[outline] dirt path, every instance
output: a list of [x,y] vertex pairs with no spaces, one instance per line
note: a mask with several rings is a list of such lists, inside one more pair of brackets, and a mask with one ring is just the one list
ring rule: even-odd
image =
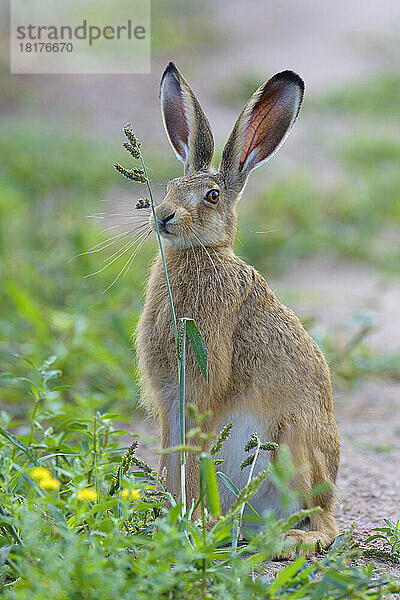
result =
[[341,500],[338,510],[338,519],[341,527],[347,528],[353,521],[357,521],[357,531],[364,536],[372,527],[381,526],[383,517],[395,520],[400,517],[400,482],[399,475],[400,453],[400,385],[370,382],[354,394],[344,394],[336,404],[336,414],[340,430],[342,447],[340,473],[338,484],[341,496]]

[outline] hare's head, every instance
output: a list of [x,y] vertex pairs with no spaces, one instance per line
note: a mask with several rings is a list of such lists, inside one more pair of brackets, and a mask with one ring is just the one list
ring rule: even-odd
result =
[[221,163],[217,171],[211,165],[214,147],[213,137],[208,119],[190,87],[173,63],[169,63],[162,77],[160,88],[161,109],[165,128],[170,142],[177,156],[184,164],[184,175],[168,183],[164,200],[156,208],[157,223],[162,237],[176,249],[182,249],[194,246],[226,246],[232,244],[236,233],[236,206],[250,172],[275,154],[289,133],[300,109],[304,91],[304,83],[298,75],[291,71],[284,71],[275,75],[260,87],[247,102],[237,120],[223,151]]

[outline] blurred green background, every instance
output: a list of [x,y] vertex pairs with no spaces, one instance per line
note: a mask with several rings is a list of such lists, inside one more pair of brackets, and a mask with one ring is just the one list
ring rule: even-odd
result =
[[[241,204],[237,252],[261,271],[272,284],[281,299],[297,309],[330,360],[337,386],[357,385],[361,378],[381,376],[397,381],[400,374],[400,285],[398,279],[400,259],[400,99],[398,6],[385,0],[386,9],[372,2],[360,12],[343,0],[331,7],[311,2],[262,3],[233,1],[228,3],[152,1],[152,73],[148,75],[9,75],[7,17],[4,13],[1,47],[0,88],[0,371],[22,374],[29,368],[16,354],[38,363],[55,354],[62,373],[61,382],[73,387],[51,394],[52,408],[74,405],[83,413],[113,408],[128,416],[137,406],[138,390],[132,335],[142,306],[146,280],[155,245],[150,240],[142,248],[127,276],[104,293],[125,262],[118,259],[110,267],[90,278],[119,247],[118,241],[99,253],[83,254],[96,244],[125,229],[127,217],[114,218],[111,213],[131,214],[142,189],[121,179],[113,170],[114,161],[131,166],[121,147],[123,124],[131,121],[140,139],[157,197],[161,197],[166,181],[182,173],[163,132],[158,103],[158,82],[165,64],[172,58],[192,84],[214,127],[218,155],[244,102],[257,87],[275,72],[289,67],[304,76],[307,88],[303,110],[292,134],[278,155],[253,175]],[[26,388],[2,386],[0,405],[18,419],[26,415]],[[391,304],[381,304],[382,290],[390,289]],[[108,213],[101,219],[87,218],[94,213]]]

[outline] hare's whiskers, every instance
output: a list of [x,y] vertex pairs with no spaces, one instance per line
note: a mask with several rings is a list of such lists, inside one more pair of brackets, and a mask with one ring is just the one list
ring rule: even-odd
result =
[[112,229],[120,228],[121,226],[120,224],[116,224],[105,228],[97,233],[96,235],[99,236]]
[[98,220],[103,219],[111,219],[120,218],[133,220],[137,220],[141,218],[149,218],[150,214],[149,212],[139,215],[135,209],[135,212],[131,211],[127,212],[105,212],[95,213],[87,216],[87,218],[96,219]]
[[91,277],[95,275],[100,273],[106,269],[117,260],[127,252],[134,246],[137,241],[137,239],[134,240],[129,242],[127,246],[120,250],[120,251],[118,255],[98,270],[92,273],[85,276],[85,278]]
[[102,272],[112,264],[119,258],[129,250],[136,244],[146,237],[146,235],[150,233],[150,231],[144,231],[137,236],[133,241],[128,242],[123,248],[119,250],[117,255],[111,260],[107,259],[108,263],[106,264],[100,269],[90,274],[85,276],[86,278],[91,277]]
[[122,256],[126,251],[126,250],[130,248],[131,242],[135,243],[144,232],[145,231],[142,231],[135,235],[134,239],[129,241],[120,248],[116,250],[113,254],[102,261],[104,263],[108,261],[117,255]]
[[[137,214],[133,215],[127,215],[122,218],[127,219],[130,221],[134,220],[134,222],[141,223],[150,221],[149,220],[149,216],[147,215],[140,214]],[[115,228],[121,227],[129,224],[130,225],[132,223],[127,223],[124,221],[120,221],[112,225],[107,226],[103,231],[106,231],[110,229]]]
[[[122,229],[122,227],[132,225],[132,223],[117,223],[117,224],[109,226],[100,231],[96,234],[96,236],[100,236],[113,229]],[[137,220],[137,229],[148,223],[148,219],[145,219],[142,221]],[[134,231],[136,228],[136,224],[132,229]]]
[[126,276],[139,250],[151,233],[151,230],[147,230],[144,234],[139,244],[130,256],[127,261],[118,274],[111,284],[105,289],[103,293],[106,293],[120,278],[123,273],[123,279]]
[[123,237],[128,235],[138,229],[136,226],[131,228],[127,231],[121,232],[109,238],[98,243],[91,248],[87,251],[78,254],[77,257],[79,256],[86,255],[99,252],[105,249],[116,242],[119,239]]

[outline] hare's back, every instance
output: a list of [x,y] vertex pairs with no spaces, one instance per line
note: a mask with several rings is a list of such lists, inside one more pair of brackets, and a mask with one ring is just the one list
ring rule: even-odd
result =
[[265,387],[274,391],[274,395],[280,390],[292,396],[298,396],[306,387],[308,396],[331,398],[331,384],[328,366],[318,346],[305,329],[295,314],[279,301],[260,274],[254,271],[254,284],[237,317],[237,322],[233,335],[233,362],[232,369],[236,385],[248,389],[254,386],[258,389]]

